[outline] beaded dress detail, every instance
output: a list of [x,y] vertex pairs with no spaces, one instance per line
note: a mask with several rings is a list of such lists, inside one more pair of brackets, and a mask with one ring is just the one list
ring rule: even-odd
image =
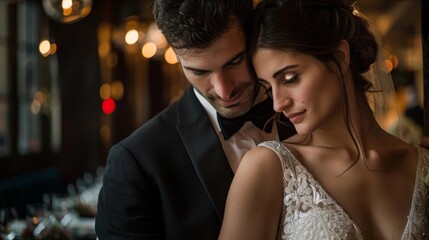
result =
[[[289,149],[283,143],[276,141],[267,141],[258,145],[272,149],[278,156],[281,162],[283,170],[283,184],[284,188],[283,199],[283,208],[277,239],[300,240],[318,240],[324,239],[335,240],[364,239],[359,228],[347,214],[344,210],[324,189],[308,170],[300,163]],[[429,239],[429,151],[418,146],[418,157],[417,170],[412,203],[407,223],[401,240],[417,240]]]

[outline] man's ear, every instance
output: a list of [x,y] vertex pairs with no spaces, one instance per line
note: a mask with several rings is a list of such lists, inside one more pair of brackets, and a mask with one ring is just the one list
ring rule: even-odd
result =
[[348,71],[350,60],[350,51],[348,42],[344,40],[341,40],[337,48],[338,53],[339,57],[339,63],[343,74]]

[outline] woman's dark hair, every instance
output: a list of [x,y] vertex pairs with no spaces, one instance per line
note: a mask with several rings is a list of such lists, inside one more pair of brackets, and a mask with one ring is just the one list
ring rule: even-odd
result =
[[342,60],[342,56],[338,54],[337,48],[342,40],[348,41],[350,51],[350,68],[354,79],[357,92],[362,93],[371,88],[371,83],[366,80],[361,74],[367,72],[376,60],[378,52],[378,44],[366,20],[357,14],[354,14],[352,6],[342,0],[264,0],[255,8],[254,15],[253,32],[251,36],[249,50],[249,56],[253,55],[257,48],[265,48],[283,51],[290,50],[310,55],[324,63],[333,62],[338,65]]
[[224,33],[230,29],[234,20],[236,20],[244,32],[248,34],[252,26],[251,20],[253,9],[253,0],[155,0],[153,4],[153,11],[156,23],[164,35],[171,46],[176,49],[203,49],[208,47]]

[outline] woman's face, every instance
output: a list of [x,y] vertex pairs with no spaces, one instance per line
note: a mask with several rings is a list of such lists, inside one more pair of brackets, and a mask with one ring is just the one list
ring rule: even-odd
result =
[[282,112],[294,125],[299,134],[308,134],[320,128],[338,126],[338,121],[342,121],[342,115],[341,94],[342,88],[340,83],[341,79],[337,74],[331,71],[322,63],[312,56],[289,51],[282,51],[260,48],[256,53],[252,59],[257,76],[262,85],[271,89],[275,112]]

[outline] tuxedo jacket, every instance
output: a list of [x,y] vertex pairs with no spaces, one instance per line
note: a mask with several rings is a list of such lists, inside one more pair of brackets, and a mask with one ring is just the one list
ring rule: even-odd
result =
[[146,123],[125,139],[111,148],[107,161],[105,174],[99,196],[95,226],[97,237],[101,240],[128,239],[183,239],[190,240],[194,239],[203,240],[217,239],[220,230],[227,194],[233,177],[233,173],[226,158],[217,135],[205,110],[196,97],[193,89],[189,88],[181,99],[164,110]]

